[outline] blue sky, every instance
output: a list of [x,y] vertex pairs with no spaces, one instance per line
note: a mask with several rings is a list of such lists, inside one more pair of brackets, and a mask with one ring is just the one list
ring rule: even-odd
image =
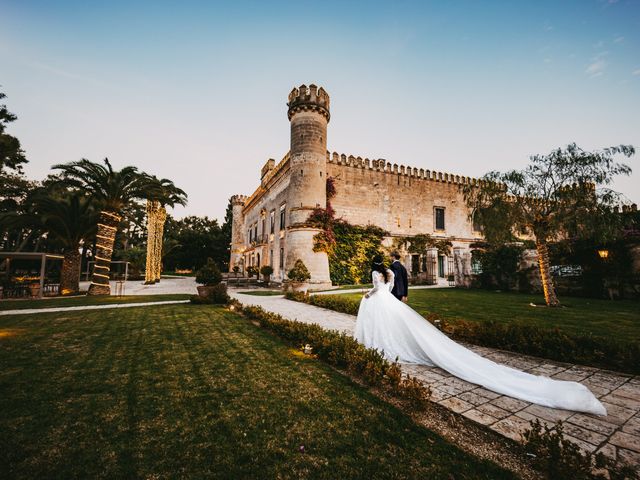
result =
[[[328,150],[464,175],[481,176],[485,171],[525,167],[529,156],[575,141],[586,150],[624,143],[640,147],[640,0],[619,0],[467,2],[302,2],[178,2],[146,1],[117,2],[0,0],[0,85],[10,109],[20,117],[9,129],[20,138],[31,162],[26,170],[29,177],[44,178],[52,164],[86,158],[97,160],[108,156],[117,167],[132,164],[151,173],[172,179],[190,194],[189,207],[176,209],[175,215],[196,214],[222,218],[229,195],[252,192],[259,182],[259,169],[269,157],[279,159],[288,151],[289,135],[285,101],[293,85],[315,83],[326,88],[332,100]],[[640,202],[640,154],[630,161],[635,173],[613,185],[635,202]]]

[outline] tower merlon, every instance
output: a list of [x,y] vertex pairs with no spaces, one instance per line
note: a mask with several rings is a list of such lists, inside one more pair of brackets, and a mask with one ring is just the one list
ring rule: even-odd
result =
[[329,108],[330,106],[330,98],[326,91],[321,87],[319,88],[313,84],[307,86],[303,84],[299,87],[294,87],[288,97],[288,118],[291,119],[294,114],[300,111],[315,111],[325,116],[328,122],[330,118]]

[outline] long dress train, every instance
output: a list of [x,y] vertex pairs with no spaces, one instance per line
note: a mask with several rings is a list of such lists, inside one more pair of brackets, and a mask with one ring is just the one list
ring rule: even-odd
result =
[[380,350],[388,360],[403,363],[437,366],[464,380],[484,387],[495,392],[548,407],[605,415],[606,409],[587,387],[577,382],[553,380],[547,377],[529,374],[494,362],[475,353],[450,339],[406,304],[398,300],[390,293],[393,286],[393,273],[389,270],[390,281],[385,284],[383,275],[377,271],[372,274],[374,287],[369,293],[369,298],[364,298],[360,304],[354,337],[368,347]]

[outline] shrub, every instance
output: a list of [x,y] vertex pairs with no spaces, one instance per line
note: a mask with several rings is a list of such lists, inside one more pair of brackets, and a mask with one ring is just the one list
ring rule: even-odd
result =
[[240,268],[240,267],[236,265],[236,266],[233,267],[232,271],[237,274],[238,272],[239,274]]
[[258,268],[254,266],[250,266],[248,267],[247,267],[246,271],[249,277],[253,277],[253,276],[258,274]]
[[614,462],[600,453],[582,452],[576,444],[564,438],[563,431],[563,425],[561,421],[554,426],[543,426],[537,419],[531,423],[531,428],[523,433],[524,445],[529,454],[532,455],[537,466],[550,479],[568,479],[575,480],[604,479],[617,480],[637,478],[633,468],[629,467],[616,466]]
[[311,277],[310,273],[303,261],[301,259],[297,259],[295,263],[293,268],[289,271],[287,276],[291,280],[295,282],[304,282],[310,279]]
[[601,337],[590,335],[569,335],[558,328],[550,329],[516,323],[480,322],[482,323],[457,320],[453,323],[448,323],[444,329],[453,338],[478,345],[508,350],[555,360],[593,366],[635,374],[640,374],[640,365],[637,361],[640,356],[640,344],[636,342],[621,342],[609,337]]
[[287,320],[279,315],[267,312],[259,307],[244,307],[238,302],[233,302],[233,307],[249,319],[259,322],[260,326],[267,329],[288,342],[297,346],[310,345],[315,355],[322,360],[336,367],[346,370],[360,378],[370,385],[386,388],[399,396],[408,400],[415,406],[423,409],[429,402],[431,391],[416,379],[409,376],[402,376],[398,364],[389,362],[380,351],[367,348],[349,335],[335,331],[326,330],[316,324],[306,324],[301,322]]
[[286,292],[285,298],[296,301],[336,311],[353,315],[357,315],[359,307],[359,301],[340,295],[305,295],[304,293],[296,292]]
[[271,266],[266,265],[262,267],[261,266],[260,273],[264,279],[266,279],[272,275],[274,270],[273,269]]
[[196,304],[208,304],[225,305],[231,300],[227,293],[227,285],[220,283],[217,285],[211,286],[208,290],[207,295],[204,297],[197,295],[191,296],[190,299],[191,303]]
[[196,283],[201,284],[207,286],[212,286],[220,284],[222,280],[222,275],[219,269],[216,265],[211,258],[209,258],[206,265],[199,269],[195,277]]

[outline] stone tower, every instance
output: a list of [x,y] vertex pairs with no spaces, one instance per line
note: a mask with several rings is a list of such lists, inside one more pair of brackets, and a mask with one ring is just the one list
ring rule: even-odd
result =
[[229,270],[232,271],[234,266],[239,266],[242,272],[244,269],[242,263],[241,263],[245,246],[243,209],[246,199],[245,195],[235,195],[231,197],[232,209],[232,220],[231,245],[230,247],[231,253],[230,257]]
[[290,270],[298,258],[305,263],[311,274],[310,284],[313,289],[323,288],[331,285],[328,260],[326,252],[313,252],[314,236],[322,230],[309,226],[307,221],[309,216],[316,207],[326,208],[326,179],[327,125],[330,119],[329,106],[329,96],[324,89],[312,84],[308,87],[304,85],[293,89],[288,96],[288,116],[291,127],[290,160],[290,179],[287,208],[289,212],[289,223],[287,231],[285,273]]

